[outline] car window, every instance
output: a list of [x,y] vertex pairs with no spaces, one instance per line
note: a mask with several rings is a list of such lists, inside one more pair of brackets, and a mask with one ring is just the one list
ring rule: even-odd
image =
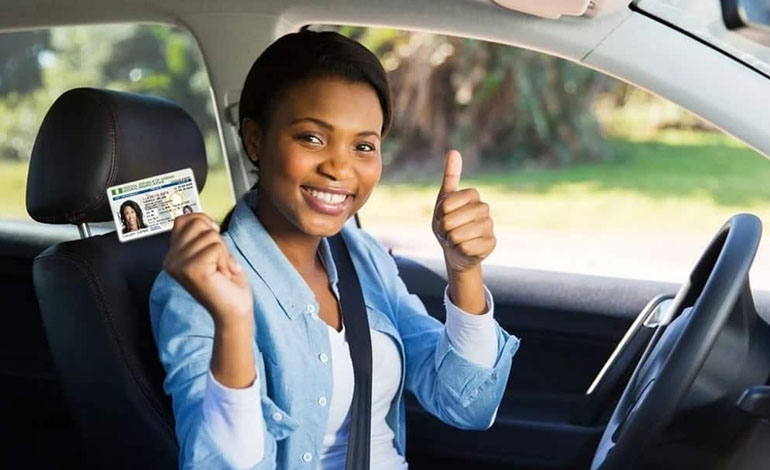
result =
[[476,187],[491,207],[498,244],[486,264],[631,278],[682,282],[720,226],[734,213],[749,212],[760,216],[766,229],[751,275],[753,286],[770,290],[770,182],[770,160],[675,105],[628,84],[562,59],[508,46],[426,33],[352,27],[335,28],[361,41],[378,54],[389,73],[394,94],[395,124],[383,147],[383,178],[360,214],[361,225],[396,253],[416,258],[442,258],[442,252],[431,231],[431,217],[442,174],[445,151],[454,147],[463,153],[464,167],[460,187]]
[[55,99],[68,89],[85,86],[127,91],[162,97],[175,102],[191,115],[203,133],[209,165],[208,178],[200,200],[206,213],[220,220],[233,205],[232,189],[222,153],[213,112],[209,80],[197,45],[189,33],[181,29],[163,25],[115,24],[109,25],[60,27],[44,30],[0,33],[0,219],[29,219],[25,206],[26,175],[30,156],[36,134],[45,114]]

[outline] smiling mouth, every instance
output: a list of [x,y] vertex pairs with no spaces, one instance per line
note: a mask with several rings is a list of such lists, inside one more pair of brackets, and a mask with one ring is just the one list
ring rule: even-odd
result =
[[309,194],[313,197],[329,204],[339,204],[343,202],[347,199],[348,195],[329,192],[320,191],[313,188],[306,188]]
[[306,201],[310,207],[316,211],[329,215],[337,215],[345,211],[353,199],[353,195],[349,193],[331,192],[322,191],[318,189],[305,186],[301,186],[301,191]]

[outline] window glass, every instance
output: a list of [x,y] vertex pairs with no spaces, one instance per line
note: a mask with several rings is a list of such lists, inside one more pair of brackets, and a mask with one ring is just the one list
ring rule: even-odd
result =
[[457,148],[464,156],[461,187],[476,187],[491,207],[498,244],[487,264],[633,278],[682,282],[720,226],[733,214],[750,211],[764,221],[765,233],[751,274],[753,286],[770,290],[770,183],[770,160],[671,103],[615,79],[558,58],[503,45],[418,32],[344,27],[336,29],[358,40],[376,52],[389,73],[394,94],[395,126],[383,145],[383,179],[359,215],[363,226],[397,254],[417,258],[441,258],[442,252],[431,231],[431,217],[442,174],[446,149]]
[[65,27],[0,34],[0,219],[29,219],[25,206],[26,173],[31,152],[37,132],[45,114],[55,99],[68,89],[86,86],[134,92],[166,98],[178,104],[193,117],[204,136],[209,166],[208,178],[200,199],[204,210],[214,218],[221,219],[233,204],[230,182],[222,156],[211,100],[209,81],[197,45],[190,34],[178,28],[162,25],[123,24],[111,25]]

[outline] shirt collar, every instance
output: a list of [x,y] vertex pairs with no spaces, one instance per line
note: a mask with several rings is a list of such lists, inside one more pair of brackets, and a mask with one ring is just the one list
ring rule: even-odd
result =
[[[283,253],[257,217],[254,211],[258,199],[257,190],[251,190],[236,205],[228,229],[235,247],[239,250],[251,267],[271,291],[286,314],[292,319],[301,314],[311,314],[319,312],[319,306],[311,289]],[[327,239],[322,237],[319,249],[331,284],[337,286],[337,273]]]

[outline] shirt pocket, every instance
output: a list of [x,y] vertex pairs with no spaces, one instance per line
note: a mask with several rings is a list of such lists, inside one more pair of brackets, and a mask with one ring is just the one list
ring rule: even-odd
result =
[[266,429],[277,441],[287,438],[300,424],[276,404],[267,394],[266,382],[267,378],[265,363],[266,358],[274,367],[276,364],[270,356],[260,351],[257,358],[260,377],[261,406]]
[[264,395],[261,398],[261,403],[263,415],[267,431],[278,441],[285,439],[299,426],[299,423],[280,408],[268,397]]

